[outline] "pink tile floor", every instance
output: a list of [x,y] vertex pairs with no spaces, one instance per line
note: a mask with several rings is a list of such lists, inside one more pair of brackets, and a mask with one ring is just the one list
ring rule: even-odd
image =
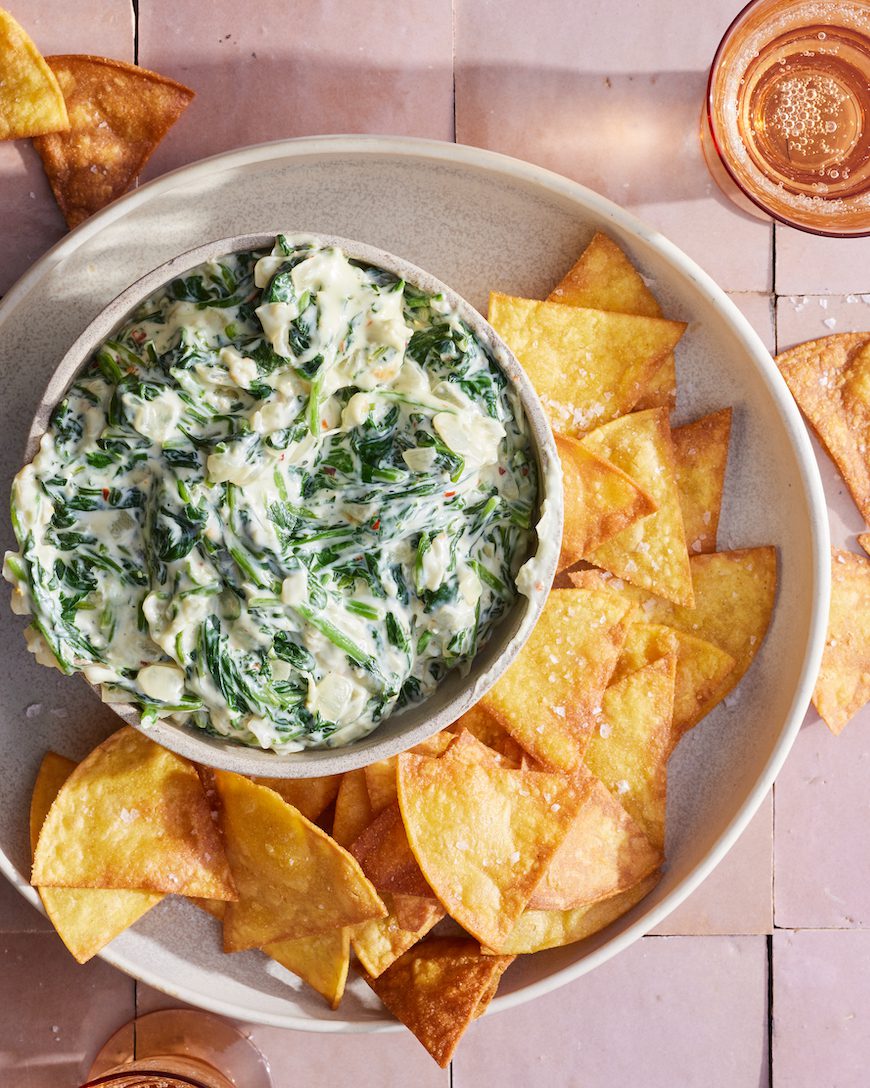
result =
[[[870,241],[827,241],[746,217],[724,200],[706,174],[696,140],[706,65],[741,0],[708,0],[692,10],[666,0],[432,0],[391,5],[381,0],[263,0],[253,8],[228,0],[203,4],[168,0],[3,0],[46,52],[91,52],[132,59],[192,84],[198,99],[147,168],[149,177],[209,154],[261,140],[325,132],[382,132],[458,140],[516,155],[582,181],[640,214],[698,260],[730,292],[771,350],[835,331],[870,328]],[[811,712],[775,789],[733,851],[713,875],[658,931],[592,974],[547,997],[479,1023],[469,1032],[450,1071],[439,1071],[412,1039],[402,1036],[333,1038],[255,1027],[250,1032],[271,1059],[277,1086],[436,1086],[713,1088],[841,1088],[870,1085],[870,935],[870,792],[870,714],[866,711],[836,740]],[[167,999],[98,961],[76,968],[43,918],[0,881],[0,1083],[26,1088],[60,1088],[77,1084],[100,1040],[134,1013],[168,1004]],[[2,144],[0,153],[0,292],[63,234],[63,224],[29,144]],[[832,465],[819,453],[836,545],[853,547],[862,523]]]

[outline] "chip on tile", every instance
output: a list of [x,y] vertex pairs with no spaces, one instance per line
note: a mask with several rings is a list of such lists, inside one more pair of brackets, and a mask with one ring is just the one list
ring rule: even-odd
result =
[[831,600],[827,638],[821,666],[812,700],[820,715],[834,734],[839,734],[849,721],[870,699],[870,559],[852,552],[832,550]]
[[729,446],[732,410],[725,408],[674,430],[673,435],[677,484],[687,543],[691,554],[715,552]]
[[191,102],[195,92],[177,82],[137,66],[106,58],[82,55],[60,55],[45,58],[64,95],[70,123],[67,131],[37,136],[34,141],[56,199],[71,229],[127,191],[167,132]]
[[[662,317],[661,308],[640,274],[620,247],[605,234],[597,231],[589,244],[575,264],[548,297],[547,301],[614,312],[653,317]],[[635,407],[639,410],[654,407],[673,408],[676,402],[676,382],[675,361],[672,353],[665,360]]]
[[[48,916],[65,945],[79,963],[85,963],[117,936],[164,898],[163,893],[107,889],[51,888],[45,887],[38,890]],[[49,751],[43,758],[33,790],[30,813],[30,832],[31,852],[35,850],[41,828],[58,792],[76,766],[75,762]]]
[[234,899],[236,894],[226,855],[198,774],[190,762],[156,744],[132,727],[125,727],[110,736],[84,759],[64,783],[44,822],[34,854],[32,882],[38,886],[106,888],[175,893],[215,899]]
[[594,549],[640,519],[654,512],[658,508],[653,499],[625,472],[585,448],[580,442],[556,433],[555,438],[562,466],[564,498],[564,525],[558,570],[563,570],[583,559]]
[[796,401],[823,445],[838,467],[865,521],[870,523],[870,333],[842,333],[801,344],[777,356],[776,361]]
[[521,362],[542,401],[555,430],[578,437],[593,428],[631,411],[685,330],[684,323],[512,297],[496,293],[490,296],[489,321]]
[[21,25],[7,12],[0,9],[0,109],[0,140],[18,139],[67,130],[69,126],[69,119],[63,95],[53,72]]
[[476,941],[444,937],[430,940],[415,946],[405,953],[377,978],[363,976],[382,1002],[416,1037],[441,1067],[447,1067],[461,1037],[476,1015],[481,1004],[491,1001],[498,980],[512,961],[513,956],[490,956],[482,954]]
[[583,439],[583,445],[593,453],[610,461],[625,472],[651,496],[658,508],[655,512],[629,526],[587,555],[587,560],[629,582],[677,604],[692,605],[693,593],[689,559],[676,479],[674,452],[667,411],[659,408],[624,416],[593,431]]

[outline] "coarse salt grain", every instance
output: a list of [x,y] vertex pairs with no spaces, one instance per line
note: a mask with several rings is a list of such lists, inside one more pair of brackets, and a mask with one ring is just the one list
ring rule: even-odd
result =
[[599,729],[599,733],[602,738],[606,739],[610,737],[612,733],[612,728],[610,724],[606,722],[601,722]]
[[566,714],[565,706],[556,706],[552,708],[554,713],[561,718],[565,718]]
[[616,789],[618,794],[622,795],[629,791],[629,784],[625,779],[619,780],[616,784]]

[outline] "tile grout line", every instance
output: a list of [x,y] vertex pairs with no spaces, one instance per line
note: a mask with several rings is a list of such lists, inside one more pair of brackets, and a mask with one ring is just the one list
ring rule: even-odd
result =
[[774,990],[774,977],[773,934],[767,936],[767,963],[768,967],[767,978],[767,991],[768,1031],[767,1049],[768,1057],[768,1080],[769,1088],[774,1088],[773,1051],[773,1037],[774,1027],[773,1012]]
[[451,0],[451,41],[452,63],[452,118],[453,124],[452,139],[455,144],[457,140],[457,119],[456,96],[456,6],[457,0]]
[[134,18],[134,40],[133,44],[134,48],[134,64],[138,65],[139,59],[139,0],[131,0]]

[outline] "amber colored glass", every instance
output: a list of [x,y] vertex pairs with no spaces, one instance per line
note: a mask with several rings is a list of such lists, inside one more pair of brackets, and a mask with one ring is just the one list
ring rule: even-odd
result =
[[755,0],[738,15],[722,39],[711,67],[701,135],[705,157],[715,179],[730,197],[746,208],[747,201],[770,216],[795,227],[818,234],[842,237],[870,235],[870,0]]

